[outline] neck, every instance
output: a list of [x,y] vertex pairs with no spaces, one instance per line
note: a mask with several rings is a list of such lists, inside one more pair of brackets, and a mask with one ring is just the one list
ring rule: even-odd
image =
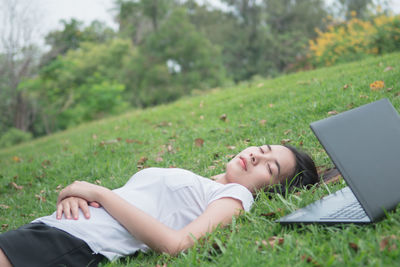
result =
[[222,173],[211,177],[213,180],[219,183],[223,184],[227,184],[229,182],[227,182],[225,173]]

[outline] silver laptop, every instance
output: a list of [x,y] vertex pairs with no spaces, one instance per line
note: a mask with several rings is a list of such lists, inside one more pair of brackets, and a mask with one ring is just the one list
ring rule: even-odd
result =
[[310,126],[329,156],[344,178],[348,186],[288,215],[277,220],[282,224],[299,223],[324,223],[328,224],[339,223],[369,223],[374,222],[384,217],[385,213],[394,209],[400,202],[400,116],[387,98],[377,101],[310,124]]

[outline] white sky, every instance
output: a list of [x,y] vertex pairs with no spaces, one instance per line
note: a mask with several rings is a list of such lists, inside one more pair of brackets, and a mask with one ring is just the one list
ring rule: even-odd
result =
[[[37,3],[37,7],[44,11],[45,15],[43,18],[44,26],[47,32],[59,27],[59,19],[68,19],[73,17],[83,21],[87,24],[96,19],[106,22],[107,24],[115,29],[117,28],[117,24],[113,21],[113,17],[111,13],[113,6],[114,0],[29,0]],[[392,3],[393,13],[400,13],[400,0],[389,0]],[[206,1],[210,3],[218,5],[219,0],[203,0],[202,2]],[[325,0],[328,2],[332,2],[335,0]]]
[[[68,20],[74,18],[84,22],[85,25],[89,25],[91,21],[96,19],[104,22],[109,26],[115,29],[119,28],[114,21],[112,11],[114,0],[24,0],[30,2],[30,3],[39,15],[41,28],[40,31],[41,39],[40,43],[43,43],[43,37],[50,31],[61,28],[60,20],[64,19]],[[400,0],[389,0],[391,3],[392,9],[394,13],[400,13]],[[218,5],[219,0],[200,0],[200,2],[208,2],[215,5]],[[336,0],[325,0],[330,3]]]

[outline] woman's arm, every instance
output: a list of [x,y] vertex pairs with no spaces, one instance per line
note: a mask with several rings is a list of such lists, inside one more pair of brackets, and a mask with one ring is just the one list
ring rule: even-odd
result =
[[76,182],[61,191],[59,198],[59,202],[66,197],[73,196],[80,197],[90,201],[96,201],[106,209],[108,213],[116,219],[120,223],[136,238],[142,241],[152,249],[159,252],[164,252],[174,255],[192,246],[195,241],[192,236],[197,239],[211,231],[219,225],[225,225],[231,222],[233,216],[238,214],[243,208],[240,201],[232,198],[224,198],[214,201],[206,208],[205,212],[192,222],[182,229],[177,231],[166,226],[153,217],[134,206],[110,190],[106,188],[84,182]]

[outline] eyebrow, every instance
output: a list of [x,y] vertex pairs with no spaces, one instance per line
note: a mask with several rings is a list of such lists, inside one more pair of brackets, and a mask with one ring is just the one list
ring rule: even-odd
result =
[[[276,160],[274,161],[277,166],[278,170],[278,177],[277,177],[279,180],[281,169],[281,167],[278,161]],[[268,149],[271,151],[272,151],[272,150],[271,146],[267,144]]]

